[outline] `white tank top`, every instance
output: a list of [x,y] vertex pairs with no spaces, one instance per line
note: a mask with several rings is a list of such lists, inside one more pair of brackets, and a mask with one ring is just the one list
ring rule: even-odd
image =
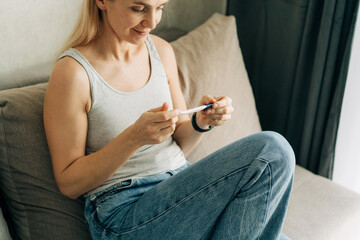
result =
[[[141,114],[153,108],[159,107],[166,101],[169,105],[169,109],[173,109],[168,80],[165,71],[153,42],[149,35],[146,40],[146,44],[150,59],[151,69],[151,74],[149,79],[145,86],[133,92],[122,92],[115,89],[108,84],[95,70],[84,56],[80,52],[73,48],[66,51],[58,58],[60,59],[67,56],[74,58],[86,70],[90,83],[92,103],[91,108],[88,114],[88,129],[86,147],[86,154],[94,153],[106,145],[137,120]],[[112,185],[130,178],[139,178],[161,173],[179,168],[186,163],[185,156],[175,141],[171,137],[159,144],[146,145],[137,150],[129,160],[121,167],[107,180],[101,185],[85,194],[87,196],[107,188]],[[106,161],[105,158],[100,161]]]

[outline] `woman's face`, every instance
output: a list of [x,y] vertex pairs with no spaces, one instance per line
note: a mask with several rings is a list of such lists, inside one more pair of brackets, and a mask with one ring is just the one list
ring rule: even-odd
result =
[[153,30],[160,21],[162,16],[162,11],[168,0],[121,0],[107,1],[105,0],[105,7],[107,18],[108,23],[114,32],[120,40],[124,40],[133,44],[138,44],[143,43],[150,31]]

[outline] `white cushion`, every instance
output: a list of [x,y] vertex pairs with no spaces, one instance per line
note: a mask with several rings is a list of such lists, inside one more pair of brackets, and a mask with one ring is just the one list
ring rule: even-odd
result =
[[9,233],[7,224],[3,216],[2,211],[0,208],[0,239],[3,240],[11,240],[10,234]]
[[174,49],[178,66],[180,82],[188,108],[198,106],[200,100],[203,95],[220,96],[228,96],[232,98],[232,103],[235,110],[232,115],[232,119],[225,125],[212,130],[205,135],[202,141],[193,152],[190,153],[187,159],[192,162],[197,161],[214,151],[238,139],[262,130],[259,121],[252,90],[245,67],[237,35],[235,18],[232,16],[224,16],[219,14],[215,14],[201,26],[200,26],[186,35],[171,43]]
[[295,176],[292,193],[283,231],[287,235],[293,240],[360,240],[360,195],[341,186],[336,184],[328,179],[314,174],[300,166],[296,166],[295,172]]

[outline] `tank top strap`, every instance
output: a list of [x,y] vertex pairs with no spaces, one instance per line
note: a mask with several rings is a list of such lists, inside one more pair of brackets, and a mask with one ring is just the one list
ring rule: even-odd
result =
[[94,94],[94,92],[97,86],[99,81],[97,79],[98,77],[95,70],[91,65],[87,59],[76,49],[75,48],[71,48],[67,50],[62,54],[61,54],[57,61],[65,57],[70,57],[77,61],[85,70],[87,74],[89,81],[91,91],[92,105],[94,104],[95,100],[97,100],[96,94]]
[[[114,90],[109,84],[105,82],[93,67],[89,61],[75,48],[70,48],[60,55],[57,61],[65,57],[70,57],[77,61],[85,70],[88,76],[90,86],[92,102],[92,106],[97,106],[98,100],[102,98],[106,94],[103,89],[110,89],[119,93],[119,91]],[[152,85],[147,88],[157,88],[164,84],[168,87],[168,81],[166,73],[157,50],[153,41],[151,37],[147,35],[145,42],[148,52],[150,58],[151,66],[151,76],[147,85]]]
[[[152,64],[152,69],[154,72],[153,74],[155,75],[166,76],[165,70],[159,55],[154,43],[151,37],[149,36],[147,36],[146,43],[151,60]],[[166,79],[167,81],[167,76]]]
[[91,81],[94,73],[94,70],[90,63],[88,61],[79,51],[74,48],[71,48],[67,50],[57,59],[57,61],[63,58],[68,56],[74,59],[75,60],[84,68],[88,75]]

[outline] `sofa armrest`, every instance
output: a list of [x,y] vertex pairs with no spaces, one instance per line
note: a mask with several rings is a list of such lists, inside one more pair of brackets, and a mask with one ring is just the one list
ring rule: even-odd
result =
[[341,186],[323,177],[314,174],[300,166],[296,166],[295,175],[292,193],[288,210],[284,226],[284,233],[294,240],[336,240],[340,239],[355,240],[360,239],[360,230],[359,226],[360,218],[360,195]]
[[4,218],[2,213],[2,209],[0,207],[0,239],[5,240],[11,240],[10,234],[8,228],[7,224]]

